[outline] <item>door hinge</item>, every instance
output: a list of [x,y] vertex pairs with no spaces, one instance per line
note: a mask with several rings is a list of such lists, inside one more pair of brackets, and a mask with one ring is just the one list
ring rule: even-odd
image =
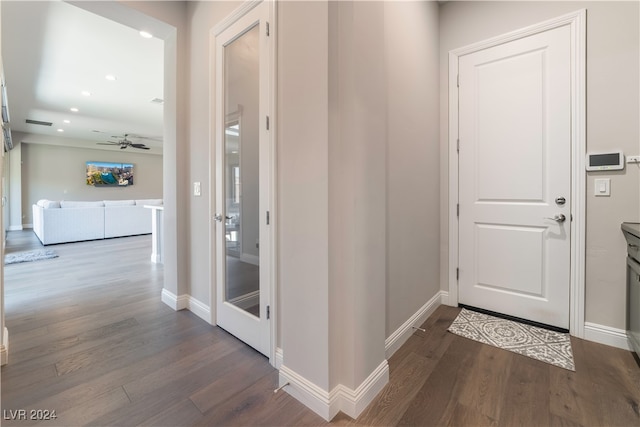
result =
[[456,280],[459,280],[459,268],[456,268]]
[[270,319],[270,307],[268,304],[266,307],[266,316],[267,320]]
[[460,148],[460,141],[461,140],[457,139],[457,145],[456,149],[457,147],[457,151],[459,154]]
[[457,213],[456,211],[457,217],[459,217],[460,210],[460,206],[458,202],[456,209]]
[[269,22],[266,22],[266,36],[270,36],[270,26]]
[[270,223],[270,212],[268,211],[266,211],[266,224],[269,225]]
[[269,116],[266,116],[266,130],[269,130],[270,129]]

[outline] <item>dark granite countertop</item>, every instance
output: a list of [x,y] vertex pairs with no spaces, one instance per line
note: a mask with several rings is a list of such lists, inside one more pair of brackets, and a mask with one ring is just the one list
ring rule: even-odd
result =
[[640,223],[624,222],[623,222],[621,226],[621,229],[639,238],[640,238]]

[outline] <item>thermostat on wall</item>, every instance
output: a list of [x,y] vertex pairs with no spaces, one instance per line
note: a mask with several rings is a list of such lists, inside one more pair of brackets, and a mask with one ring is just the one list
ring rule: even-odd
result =
[[587,153],[586,171],[599,171],[620,170],[624,169],[624,155],[622,151],[611,151],[613,152],[597,153]]

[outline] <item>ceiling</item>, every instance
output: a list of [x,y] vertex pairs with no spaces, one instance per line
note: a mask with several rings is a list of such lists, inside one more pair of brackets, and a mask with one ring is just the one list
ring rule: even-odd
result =
[[[68,3],[59,1],[10,1],[2,0],[2,52],[12,132],[25,132],[33,142],[74,145],[118,151],[118,146],[96,145],[96,142],[118,141],[114,136],[132,135],[128,139],[153,147],[150,151],[127,148],[139,152],[159,152],[162,147],[163,119],[163,94],[164,42],[157,37],[143,38],[136,29],[109,20]],[[26,119],[53,123],[51,126],[27,124]],[[107,80],[106,75],[116,76],[116,81]],[[79,112],[72,112],[70,108],[77,108]]]

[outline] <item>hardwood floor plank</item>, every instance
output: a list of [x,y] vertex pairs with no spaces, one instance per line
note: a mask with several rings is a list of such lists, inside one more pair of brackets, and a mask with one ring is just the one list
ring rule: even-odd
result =
[[358,423],[366,425],[396,425],[402,417],[410,403],[418,392],[422,387],[436,364],[433,360],[418,355],[414,353],[410,353],[400,362],[395,370],[392,378],[375,400],[363,412],[357,419]]
[[273,372],[273,368],[262,360],[262,356],[256,354],[253,360],[247,360],[246,362],[238,364],[237,368],[224,373],[217,378],[208,385],[191,395],[190,398],[197,408],[204,413],[220,404],[232,396],[245,390],[265,376]]
[[640,425],[640,384],[633,380],[638,377],[630,375],[630,371],[638,372],[638,367],[630,352],[606,346],[596,343],[580,340],[579,346],[583,348],[579,356],[580,361],[584,361],[583,365],[592,381],[587,390],[581,390],[585,395],[585,399],[593,408],[588,409],[591,419],[586,422],[597,422],[602,425]]
[[160,389],[166,386],[184,382],[185,378],[190,377],[195,372],[201,371],[203,367],[210,369],[209,374],[214,378],[221,375],[235,363],[253,363],[254,359],[250,357],[252,350],[243,346],[240,342],[232,342],[218,341],[197,352],[187,355],[171,364],[132,381],[125,383],[124,387],[133,402],[150,393],[155,393]]
[[398,425],[447,425],[453,414],[457,403],[457,397],[465,385],[475,358],[476,358],[482,345],[474,341],[463,339],[455,339],[449,346],[434,368],[432,372],[405,412]]
[[59,414],[56,424],[64,426],[81,425],[90,425],[98,418],[104,414],[112,411],[116,411],[124,407],[131,402],[122,387],[117,387],[97,396],[81,405],[77,405]]
[[494,427],[498,425],[497,421],[474,408],[467,407],[464,403],[458,402],[447,425],[451,427],[464,426],[471,426],[482,427],[486,426],[490,427]]
[[475,360],[468,378],[466,385],[462,390],[459,397],[459,401],[464,409],[471,409],[493,421],[500,419],[502,407],[500,398],[496,400],[496,396],[504,396],[507,392],[507,386],[511,373],[511,368],[513,360],[516,355],[508,351],[486,345],[482,345],[479,350],[478,356]]
[[188,426],[197,424],[203,417],[202,413],[198,409],[191,400],[187,398],[183,398],[177,402],[168,406],[163,410],[140,423],[139,426],[150,426],[148,427],[163,426],[171,427],[188,425]]
[[[183,325],[179,324],[175,327],[164,329],[156,339],[150,338],[145,346],[123,354],[119,357],[94,364],[90,369],[78,370],[62,377],[57,377],[43,381],[35,387],[13,389],[4,387],[4,373],[3,377],[3,405],[16,408],[23,406],[30,402],[35,402],[44,407],[53,407],[64,410],[94,397],[103,390],[119,386],[132,379],[144,375],[174,362],[191,349],[209,345],[210,326],[200,324],[185,330]],[[10,364],[2,368],[10,372]],[[192,316],[186,315],[187,319]]]
[[499,425],[503,426],[526,425],[524,426],[548,425],[550,418],[550,395],[549,370],[554,367],[543,362],[537,361],[521,355],[514,355],[514,360],[505,393],[502,397],[502,407],[500,413]]
[[[285,392],[274,393],[273,390],[277,387],[278,373],[274,371],[258,381],[244,392],[236,394],[215,407],[206,412],[204,418],[196,425],[201,426],[234,425],[232,426],[260,425],[275,426],[287,424],[300,416],[301,411],[309,415],[310,410]],[[327,423],[319,417],[310,417],[314,425],[323,425]]]

